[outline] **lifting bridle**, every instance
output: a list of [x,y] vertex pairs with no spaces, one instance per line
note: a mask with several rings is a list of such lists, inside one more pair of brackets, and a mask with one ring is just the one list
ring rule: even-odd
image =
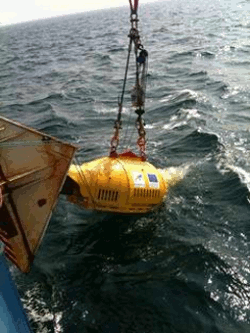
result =
[[128,54],[127,59],[123,84],[122,92],[118,102],[118,114],[114,124],[115,131],[111,141],[110,156],[113,157],[119,156],[116,151],[119,143],[119,132],[122,127],[121,115],[123,106],[123,102],[127,78],[130,56],[132,48],[132,45],[134,45],[134,49],[136,66],[136,81],[131,94],[132,101],[132,105],[136,108],[135,112],[138,116],[136,120],[136,127],[138,131],[139,138],[138,138],[137,142],[142,160],[146,160],[146,134],[144,126],[144,122],[142,116],[144,111],[146,84],[147,68],[148,52],[146,51],[141,43],[138,28],[138,17],[137,13],[138,5],[139,0],[134,0],[134,5],[132,5],[132,0],[129,0],[131,12],[130,18],[131,26],[130,32],[128,36],[129,38]]

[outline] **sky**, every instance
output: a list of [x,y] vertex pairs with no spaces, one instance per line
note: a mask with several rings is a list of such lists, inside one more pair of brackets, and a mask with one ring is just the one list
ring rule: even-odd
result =
[[[61,0],[8,0],[2,2],[0,10],[0,21],[1,25],[5,25],[46,18],[88,11],[106,8],[117,7],[128,5],[129,7],[129,0]],[[144,3],[156,1],[157,0],[139,0],[139,4]]]

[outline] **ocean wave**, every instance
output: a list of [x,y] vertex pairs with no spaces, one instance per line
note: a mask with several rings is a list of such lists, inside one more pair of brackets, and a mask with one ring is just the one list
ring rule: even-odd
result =
[[205,126],[206,122],[205,118],[204,117],[203,118],[201,113],[199,113],[197,109],[180,109],[177,113],[171,116],[170,121],[168,124],[164,124],[163,127],[164,129],[171,130],[181,127],[189,125],[192,126],[192,123],[196,129],[202,126]]
[[11,57],[13,58],[4,61],[3,64],[4,65],[6,65],[16,61],[18,62],[20,59],[20,57],[16,56]]
[[196,56],[200,57],[199,56],[206,58],[211,59],[215,58],[215,54],[211,52],[207,51],[203,51],[201,52],[196,54]]
[[195,151],[200,150],[209,152],[214,149],[218,149],[221,145],[219,141],[219,137],[215,134],[211,133],[202,132],[198,129],[197,129],[187,136],[186,136],[177,141],[175,145],[180,149],[184,151],[186,150],[188,151],[193,150]]
[[[250,193],[250,172],[248,172],[242,168],[238,166],[232,165],[227,164],[226,167],[228,172],[230,170],[235,173],[242,184],[247,186],[246,187]],[[247,197],[249,202],[250,204],[250,198],[248,195]],[[227,170],[223,169],[224,172]]]
[[182,102],[182,103],[190,101],[193,102],[201,102],[208,101],[207,97],[203,94],[199,92],[194,91],[189,89],[185,89],[180,91],[174,93],[174,94],[161,99],[160,102],[168,102],[171,104],[178,103]]

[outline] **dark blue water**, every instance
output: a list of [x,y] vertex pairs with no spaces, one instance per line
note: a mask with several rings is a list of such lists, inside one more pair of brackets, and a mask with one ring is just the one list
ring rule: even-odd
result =
[[[139,15],[142,41],[149,54],[149,69],[145,120],[147,124],[148,160],[158,167],[172,167],[183,171],[184,177],[177,187],[172,188],[168,197],[158,211],[144,216],[118,216],[84,211],[60,198],[30,273],[24,276],[13,268],[13,273],[34,331],[41,333],[51,332],[174,333],[250,333],[250,229],[249,225],[250,155],[250,4],[248,0],[222,1],[214,0],[194,1],[174,0],[140,6]],[[127,52],[129,23],[129,7],[93,12],[3,27],[0,30],[0,114],[81,146],[77,157],[81,163],[107,154],[117,110],[117,98],[121,90]],[[130,98],[127,94],[123,116],[124,132],[129,134],[122,141],[124,147],[134,148],[136,134],[134,125],[135,115],[131,114]],[[128,78],[127,93],[134,82],[133,65]]]

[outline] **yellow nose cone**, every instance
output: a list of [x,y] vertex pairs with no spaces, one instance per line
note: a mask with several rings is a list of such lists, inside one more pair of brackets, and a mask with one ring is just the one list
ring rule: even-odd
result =
[[164,179],[164,173],[155,168],[152,164],[142,160],[138,157],[120,156],[116,157],[104,157],[79,166],[73,165],[70,167],[68,175],[79,185],[80,192],[82,200],[77,199],[73,196],[70,197],[70,201],[78,203],[88,209],[111,212],[124,213],[143,213],[148,212],[161,203],[168,190],[167,182]]

